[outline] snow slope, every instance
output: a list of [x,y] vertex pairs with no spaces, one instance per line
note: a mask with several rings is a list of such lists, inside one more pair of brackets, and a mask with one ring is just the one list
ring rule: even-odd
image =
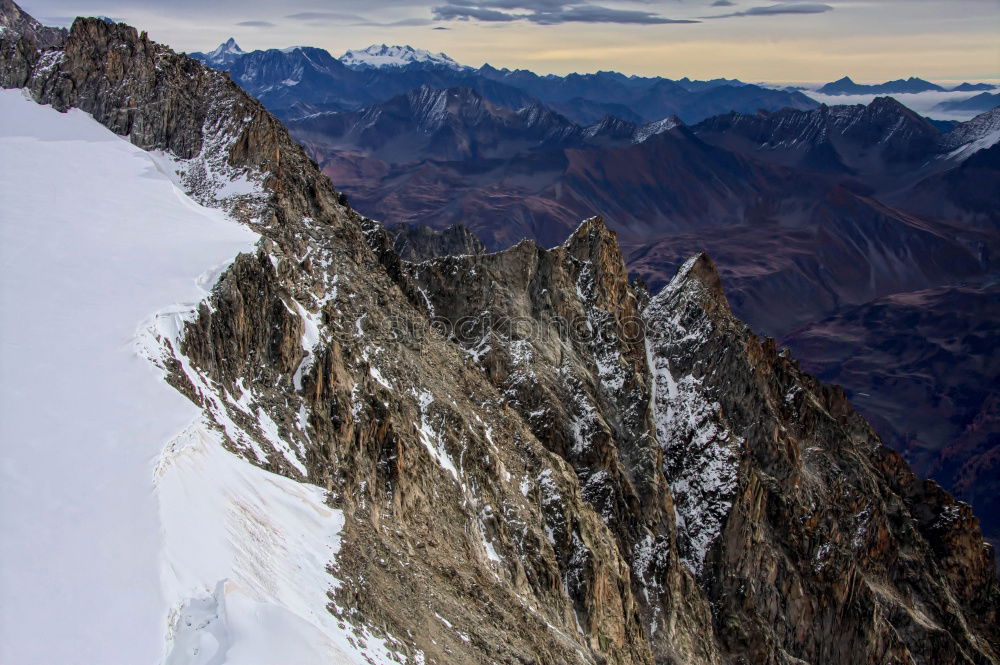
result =
[[183,195],[145,153],[76,110],[64,115],[23,97],[19,90],[0,90],[0,322],[0,474],[0,562],[0,632],[0,661],[14,663],[154,663],[162,652],[164,611],[159,582],[160,532],[152,480],[153,464],[165,442],[192,419],[197,409],[158,378],[148,363],[134,355],[131,344],[138,324],[156,309],[172,302],[195,302],[205,294],[195,280],[207,269],[228,262],[238,251],[250,248],[257,237],[217,212],[200,207]]
[[296,482],[253,466],[222,447],[218,432],[197,421],[173,440],[165,451],[155,474],[165,537],[163,580],[170,611],[166,665],[274,665],[282,662],[297,665],[388,665],[397,662],[383,643],[362,627],[349,628],[327,611],[329,589],[338,583],[325,569],[339,551],[343,514],[324,504],[325,492],[316,486]]
[[956,161],[963,161],[978,151],[990,148],[1000,142],[1000,106],[989,111],[983,112],[970,120],[959,125],[943,137],[945,146],[953,148],[944,158]]
[[258,237],[220,212],[196,204],[177,188],[163,161],[135,147],[78,110],[63,114],[25,98],[20,90],[0,90],[0,513],[0,662],[122,665],[169,664],[364,663],[364,655],[352,645],[353,635],[364,635],[372,662],[386,662],[387,650],[363,630],[347,632],[327,610],[327,591],[337,581],[325,572],[338,548],[343,515],[325,505],[323,490],[263,471],[221,447],[219,433],[205,426],[197,408],[165,383],[150,361],[150,330],[175,337],[181,323],[237,252],[251,250]]

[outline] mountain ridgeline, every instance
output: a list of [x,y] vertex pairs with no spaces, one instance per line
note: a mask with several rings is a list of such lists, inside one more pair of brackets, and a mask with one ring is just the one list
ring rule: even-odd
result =
[[687,78],[675,81],[658,77],[625,76],[615,72],[541,76],[526,70],[497,69],[487,64],[478,69],[462,66],[446,56],[408,47],[373,46],[363,50],[348,51],[340,60],[321,48],[305,47],[244,52],[231,40],[212,52],[190,54],[204,63],[230,72],[234,80],[283,120],[321,111],[355,110],[425,86],[438,89],[462,87],[474,90],[491,103],[515,109],[540,101],[579,124],[591,124],[606,115],[619,115],[639,124],[675,115],[690,123],[732,109],[750,111],[788,107],[807,109],[817,104],[800,92],[765,88],[733,80],[692,81]]
[[[778,336],[843,304],[858,304],[889,293],[988,274],[998,248],[995,186],[997,173],[984,161],[976,171],[963,165],[968,156],[996,141],[999,117],[995,109],[945,132],[889,97],[868,104],[750,113],[729,112],[689,126],[676,117],[639,125],[610,116],[584,127],[537,103],[515,110],[494,104],[468,88],[435,89],[423,87],[356,112],[319,113],[287,122],[290,131],[360,210],[375,218],[441,228],[463,223],[495,251],[528,237],[548,246],[559,243],[581,218],[599,211],[622,236],[631,269],[656,288],[664,283],[689,252],[708,249],[728,278],[737,311],[758,329]],[[973,175],[982,186],[963,186],[959,173]],[[770,307],[778,299],[789,304],[787,308]]]
[[[984,543],[973,512],[934,483],[917,479],[899,455],[887,449],[839,389],[823,385],[733,315],[713,260],[694,254],[655,295],[630,280],[616,235],[600,217],[590,217],[549,250],[529,239],[503,251],[407,261],[392,234],[354,210],[274,116],[229,78],[122,25],[77,18],[67,36],[24,22],[10,29],[21,10],[4,0],[0,81],[60,110],[81,109],[134,144],[203,166],[181,182],[201,201],[223,207],[262,236],[255,253],[238,255],[191,317],[160,336],[158,362],[175,388],[197,405],[233,454],[296,482],[319,486],[345,517],[336,559],[307,564],[337,574],[327,605],[310,608],[358,629],[352,646],[363,653],[378,635],[398,663],[613,664],[1000,663],[1000,595],[991,547]],[[204,662],[223,626],[187,620],[180,610],[166,637],[169,663]],[[262,181],[266,201],[216,196],[212,178],[231,171]],[[730,170],[765,168],[711,146],[681,126],[677,142],[728,160]],[[264,564],[257,571],[261,588],[274,585]]]
[[[914,94],[926,92],[944,92],[948,89],[941,86],[917,77],[912,77],[875,84],[859,84],[846,76],[836,81],[828,83],[818,88],[817,92],[828,95],[854,95],[875,94],[879,95],[894,94]],[[987,83],[974,83],[965,82],[949,89],[951,92],[967,92],[991,90],[997,86]]]

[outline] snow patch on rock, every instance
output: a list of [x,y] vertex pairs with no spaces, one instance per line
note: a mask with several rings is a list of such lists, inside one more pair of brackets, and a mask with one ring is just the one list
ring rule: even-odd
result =
[[[723,425],[720,404],[707,393],[695,373],[682,373],[675,368],[683,358],[705,357],[706,352],[700,349],[711,339],[713,324],[698,303],[706,296],[703,284],[690,274],[699,256],[695,256],[686,262],[675,277],[649,304],[643,314],[646,324],[646,355],[652,378],[652,408],[657,437],[665,455],[664,466],[675,502],[680,558],[696,575],[701,573],[708,550],[719,535],[730,508],[735,490],[740,439]],[[700,317],[688,316],[692,310],[701,313]]]

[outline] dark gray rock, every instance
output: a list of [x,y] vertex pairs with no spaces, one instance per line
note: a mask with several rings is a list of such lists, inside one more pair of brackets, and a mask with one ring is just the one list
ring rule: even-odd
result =
[[476,254],[486,253],[486,247],[473,232],[461,225],[453,225],[439,232],[424,225],[411,225],[399,224],[385,229],[393,238],[393,248],[402,259],[412,262],[418,262],[436,257]]

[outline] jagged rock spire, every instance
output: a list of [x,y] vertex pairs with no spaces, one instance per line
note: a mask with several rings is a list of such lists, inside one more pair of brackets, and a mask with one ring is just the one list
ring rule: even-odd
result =
[[673,300],[686,296],[695,296],[699,307],[727,316],[733,316],[716,265],[706,253],[700,252],[690,258],[682,265],[669,283],[657,294],[652,297],[648,308],[655,309],[670,306]]

